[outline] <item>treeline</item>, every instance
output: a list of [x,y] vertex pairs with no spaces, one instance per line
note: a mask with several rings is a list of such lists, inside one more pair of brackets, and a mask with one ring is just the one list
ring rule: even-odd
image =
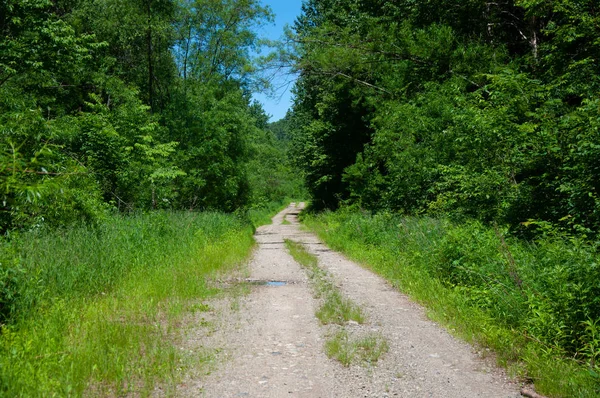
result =
[[511,225],[513,232],[528,234],[536,230],[559,229],[591,238],[597,236],[600,220],[600,8],[595,0],[532,1],[528,0],[474,1],[455,0],[401,1],[364,0],[360,1],[310,0],[305,3],[293,36],[299,77],[293,115],[295,161],[304,169],[315,208],[335,208],[342,204],[352,204],[367,210],[389,210],[405,214],[443,214]]
[[[267,127],[268,118],[259,104],[251,102],[251,93],[266,85],[257,72],[251,52],[263,43],[255,32],[258,26],[271,21],[272,13],[257,0],[107,0],[8,0],[0,3],[0,232],[42,225],[56,226],[82,220],[97,221],[110,209],[125,211],[144,209],[210,209],[230,211],[293,195],[298,186],[284,181],[295,181],[285,160],[284,146]],[[264,181],[268,183],[252,185],[252,181]],[[278,168],[267,168],[270,163],[278,164]]]
[[286,155],[289,140],[279,135],[260,105],[250,99],[253,92],[267,87],[252,53],[263,44],[255,32],[273,16],[258,0],[1,0],[0,5],[0,396],[97,396],[148,395],[158,386],[174,392],[184,370],[205,360],[196,353],[182,353],[172,341],[184,327],[186,316],[210,308],[202,301],[222,291],[206,281],[243,263],[253,245],[253,224],[263,221],[286,196],[302,196],[302,181],[292,171]]
[[372,268],[412,297],[427,305],[435,317],[463,335],[495,350],[499,361],[534,383],[540,391],[551,396],[597,396],[600,391],[598,331],[600,308],[599,237],[600,217],[600,6],[594,0],[494,0],[355,1],[307,0],[290,36],[299,76],[294,107],[289,122],[294,162],[304,170],[314,209],[340,209],[306,218],[329,244]]

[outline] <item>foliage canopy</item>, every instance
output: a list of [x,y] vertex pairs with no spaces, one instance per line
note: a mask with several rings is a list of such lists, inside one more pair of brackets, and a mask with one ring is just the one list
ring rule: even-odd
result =
[[600,16],[593,0],[563,0],[555,2],[508,0],[498,2],[468,1],[335,1],[313,0],[306,2],[295,26],[295,52],[300,78],[296,88],[294,150],[296,163],[304,169],[315,207],[335,208],[344,202],[373,210],[389,209],[409,214],[451,214],[510,224],[516,231],[545,221],[580,235],[595,236],[600,228],[599,120],[600,60]]

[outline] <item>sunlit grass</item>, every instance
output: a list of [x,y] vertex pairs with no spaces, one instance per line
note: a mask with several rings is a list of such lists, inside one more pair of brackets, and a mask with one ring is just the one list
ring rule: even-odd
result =
[[[23,235],[19,241],[10,243],[20,258],[23,273],[12,317],[3,328],[0,340],[0,391],[3,396],[66,396],[149,395],[157,384],[171,390],[187,366],[209,360],[207,352],[184,352],[176,346],[186,324],[186,315],[209,308],[202,301],[220,292],[206,280],[235,268],[246,259],[253,244],[251,227],[238,221],[235,217],[216,213],[156,213],[125,218],[116,217],[99,228],[80,227],[53,233]],[[9,243],[5,243],[4,253],[8,253]]]
[[360,323],[365,323],[365,318],[362,309],[351,300],[344,296],[336,289],[325,296],[325,299],[315,315],[324,324],[334,324],[343,325],[350,321],[354,321]]
[[357,336],[353,336],[344,329],[337,332],[327,339],[325,345],[325,351],[328,357],[332,358],[338,361],[343,365],[347,367],[353,363],[364,364],[374,364],[380,359],[382,355],[388,352],[389,346],[387,342],[380,334],[372,333],[361,337]]
[[[590,276],[598,270],[593,251],[581,244],[549,239],[530,244],[504,242],[499,231],[476,223],[456,225],[445,220],[387,215],[371,216],[344,211],[304,217],[304,223],[317,233],[332,249],[340,251],[386,278],[396,287],[427,307],[429,316],[448,327],[453,333],[467,340],[493,349],[500,364],[508,368],[510,374],[534,381],[537,389],[548,396],[565,397],[600,397],[599,357],[598,333],[594,335],[593,321],[588,322],[585,344],[578,343],[583,348],[576,357],[565,355],[566,348],[558,347],[578,344],[567,336],[574,330],[560,326],[579,312],[570,312],[567,305],[580,306],[572,308],[594,308],[596,298],[589,295],[594,284],[589,282]],[[582,332],[585,325],[575,324]],[[598,319],[598,312],[588,315]]]

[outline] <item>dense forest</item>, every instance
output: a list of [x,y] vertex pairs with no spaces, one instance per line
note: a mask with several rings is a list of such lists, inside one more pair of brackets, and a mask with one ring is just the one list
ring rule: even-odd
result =
[[293,118],[296,122],[295,161],[303,168],[315,208],[336,208],[341,204],[354,204],[367,210],[390,210],[407,214],[449,214],[508,224],[524,233],[525,226],[542,226],[546,224],[593,237],[600,228],[600,40],[600,10],[595,0],[537,1],[533,0],[473,1],[436,0],[420,1],[355,1],[317,0],[306,2],[295,27],[294,45],[300,77],[297,84]]
[[[447,323],[478,343],[495,349],[503,365],[517,367],[515,374],[555,396],[595,396],[600,390],[600,8],[596,0],[304,0],[300,16],[279,43],[260,38],[258,28],[273,21],[271,10],[258,0],[5,0],[0,7],[0,395],[86,395],[92,383],[101,394],[124,395],[135,382],[149,389],[180,366],[161,334],[144,322],[180,312],[193,298],[214,295],[202,282],[216,269],[229,269],[242,262],[252,247],[252,211],[267,209],[263,217],[290,197],[309,199],[313,212],[305,221],[335,248],[353,255],[421,302],[438,309]],[[293,105],[284,119],[272,123],[253,93],[270,89],[269,69],[297,75]],[[147,327],[143,335],[113,319]],[[127,336],[128,341],[114,343],[114,336]]]
[[307,0],[288,40],[299,76],[295,89],[295,103],[287,118],[293,162],[303,171],[313,210],[333,210],[306,219],[327,243],[364,263],[431,308],[437,316],[468,338],[494,347],[502,363],[524,362],[520,372],[551,396],[596,396],[600,391],[600,272],[598,252],[600,225],[600,8],[596,0],[433,0],[413,1],[349,0]]
[[191,0],[187,1],[156,0],[108,1],[80,0],[11,0],[0,3],[0,181],[1,187],[0,232],[42,226],[62,226],[78,221],[97,222],[107,210],[129,211],[150,209],[233,210],[255,206],[294,194],[294,178],[286,164],[283,143],[267,128],[268,118],[259,103],[250,101],[252,92],[266,88],[266,81],[258,72],[254,55],[264,42],[256,33],[258,27],[273,20],[271,12],[258,1]]
[[208,308],[202,301],[222,291],[206,285],[209,278],[244,264],[253,247],[253,225],[262,223],[287,198],[305,195],[300,175],[293,172],[287,155],[290,140],[275,131],[261,105],[252,99],[253,93],[270,89],[258,53],[272,45],[257,35],[260,27],[273,21],[271,10],[257,0],[9,0],[0,2],[0,396],[148,396],[157,383],[173,385],[182,367],[209,361],[208,357],[192,357],[177,350],[169,336],[180,330],[184,316]]

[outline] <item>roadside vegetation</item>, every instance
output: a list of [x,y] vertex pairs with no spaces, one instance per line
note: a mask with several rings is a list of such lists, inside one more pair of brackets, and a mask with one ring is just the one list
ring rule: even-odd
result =
[[[217,291],[206,285],[207,277],[242,261],[250,249],[253,225],[261,224],[290,197],[310,199],[313,210],[333,210],[306,220],[331,246],[363,262],[431,309],[431,315],[468,339],[495,349],[500,362],[550,396],[600,396],[600,68],[600,15],[596,0],[505,0],[494,2],[454,0],[364,0],[358,1],[306,0],[284,44],[262,40],[256,32],[274,19],[271,10],[257,0],[117,0],[93,1],[10,0],[0,2],[0,395],[146,395],[157,382],[170,381],[183,359],[169,341],[181,314]],[[291,68],[296,77],[294,105],[284,119],[273,123],[251,93],[269,89],[268,68]],[[308,256],[307,269],[324,304],[318,315],[324,323],[363,319],[361,310],[338,293]],[[348,335],[334,335],[330,348],[347,346]],[[259,60],[252,52],[267,47],[278,50]],[[290,243],[290,250],[303,260],[306,255]]]
[[361,307],[348,298],[343,296],[339,289],[335,286],[327,272],[318,266],[318,258],[307,251],[301,243],[285,240],[286,246],[294,259],[304,267],[307,272],[313,288],[314,296],[321,300],[320,306],[315,315],[323,325],[335,325],[330,330],[324,346],[325,352],[329,357],[338,361],[345,366],[349,366],[354,363],[363,364],[375,364],[383,354],[387,352],[389,348],[386,339],[379,334],[370,332],[365,333],[345,326],[353,322],[357,325],[366,323],[366,316]]
[[596,397],[600,392],[600,325],[597,318],[600,311],[600,263],[596,248],[580,240],[550,235],[528,242],[511,237],[505,229],[493,228],[476,221],[457,223],[445,219],[421,217],[408,217],[384,213],[374,215],[348,210],[305,216],[304,220],[333,250],[340,250],[384,277],[400,290],[426,306],[430,317],[444,324],[457,335],[469,341],[495,350],[499,364],[508,367],[511,374],[534,382],[538,391],[551,396],[568,397]]
[[12,275],[2,280],[4,291],[10,290],[10,295],[3,296],[2,309],[3,322],[0,343],[0,393],[4,396],[66,396],[149,395],[157,384],[167,389],[172,388],[188,365],[200,366],[210,359],[210,352],[182,352],[177,346],[187,314],[208,309],[203,301],[220,293],[209,281],[218,274],[232,270],[245,261],[253,244],[252,227],[234,216],[215,213],[158,213],[126,217],[114,216],[98,227],[80,226],[48,233],[35,231],[22,234],[2,244],[0,262],[12,264]]
[[255,29],[272,20],[272,12],[257,1],[203,0],[180,2],[169,0],[91,1],[10,0],[0,2],[0,396],[147,396],[156,385],[171,387],[187,363],[203,363],[207,353],[182,353],[175,345],[188,313],[208,308],[202,301],[220,292],[209,284],[215,273],[230,271],[246,259],[253,245],[253,227],[270,221],[272,214],[287,203],[285,197],[304,197],[301,176],[292,171],[287,153],[290,138],[276,129],[260,104],[251,100],[252,91],[268,88],[251,50],[264,47]]
[[304,173],[313,211],[335,211],[306,219],[330,245],[365,263],[430,308],[432,315],[469,339],[497,349],[499,359],[519,375],[534,382],[540,393],[563,397],[600,395],[599,353],[600,281],[598,249],[600,242],[600,40],[600,16],[596,0],[522,1],[409,0],[344,2],[307,0],[290,36],[299,74],[294,105],[289,118],[292,158]]

